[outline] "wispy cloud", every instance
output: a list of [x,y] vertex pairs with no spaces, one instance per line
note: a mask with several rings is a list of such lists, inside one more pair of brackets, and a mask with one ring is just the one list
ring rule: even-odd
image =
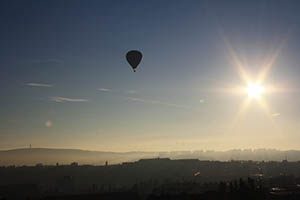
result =
[[55,58],[50,58],[48,59],[33,59],[28,61],[35,64],[50,63],[63,63],[63,60]]
[[136,94],[138,92],[134,90],[129,90],[125,92],[128,94]]
[[273,113],[272,116],[275,117],[279,117],[280,115],[280,113]]
[[157,104],[173,107],[182,108],[186,109],[190,109],[190,106],[181,105],[177,104],[169,103],[160,101],[154,100],[145,99],[132,97],[128,97],[129,100],[143,103]]
[[55,85],[50,84],[38,83],[27,83],[24,85],[35,87],[52,87]]
[[59,97],[50,97],[50,100],[57,102],[86,102],[89,100],[87,99],[75,99],[71,98]]
[[106,88],[99,88],[96,90],[100,91],[105,92],[111,92],[113,90]]

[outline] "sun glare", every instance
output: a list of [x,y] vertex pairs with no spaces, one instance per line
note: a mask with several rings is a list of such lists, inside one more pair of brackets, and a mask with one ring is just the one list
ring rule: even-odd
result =
[[265,88],[261,85],[259,83],[255,83],[249,82],[248,84],[248,88],[245,88],[245,92],[248,94],[248,98],[253,99],[251,98],[259,99],[261,98],[261,94],[265,91]]

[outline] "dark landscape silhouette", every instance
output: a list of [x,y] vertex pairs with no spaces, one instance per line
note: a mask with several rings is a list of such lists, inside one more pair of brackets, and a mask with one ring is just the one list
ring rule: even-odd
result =
[[296,199],[300,197],[300,162],[291,162],[284,160],[279,162],[275,161],[254,161],[248,160],[215,161],[192,159],[184,159],[172,160],[168,158],[154,158],[150,159],[141,159],[135,162],[125,162],[118,164],[111,165],[107,164],[100,166],[88,165],[75,162],[68,164],[44,165],[40,163],[33,166],[6,166],[0,167],[0,197],[3,199],[115,199],[119,198],[138,199],[249,199]]

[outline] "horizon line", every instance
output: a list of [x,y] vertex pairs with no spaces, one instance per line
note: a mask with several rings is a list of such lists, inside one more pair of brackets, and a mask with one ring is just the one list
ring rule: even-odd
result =
[[149,151],[144,151],[140,150],[136,151],[115,151],[97,150],[93,150],[83,149],[77,148],[79,149],[73,148],[65,148],[45,147],[19,147],[21,148],[2,149],[0,149],[0,152],[10,151],[21,150],[36,150],[40,149],[47,150],[68,150],[83,151],[96,152],[115,153],[160,153],[183,152],[196,152],[200,151],[205,152],[212,152],[210,151],[219,152],[227,152],[237,150],[242,151],[251,150],[252,152],[258,150],[272,150],[284,152],[289,151],[300,151],[300,149],[289,149],[283,150],[285,149],[267,148],[239,148],[241,149],[235,148],[224,150],[203,149],[193,150],[173,150],[165,151],[167,150]]

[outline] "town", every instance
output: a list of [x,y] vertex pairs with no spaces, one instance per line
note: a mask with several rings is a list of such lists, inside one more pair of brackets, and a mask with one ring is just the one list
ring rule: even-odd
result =
[[[26,199],[30,198],[37,199],[48,198],[53,197],[54,199],[60,196],[64,198],[69,195],[98,195],[109,194],[113,195],[122,192],[132,192],[144,198],[160,198],[160,194],[177,195],[183,194],[190,195],[205,195],[209,192],[231,191],[235,191],[243,187],[250,188],[254,191],[260,191],[262,196],[269,195],[277,197],[300,194],[300,162],[290,162],[286,160],[279,162],[271,161],[267,162],[261,161],[238,161],[232,160],[227,162],[192,159],[188,159],[172,160],[168,158],[155,158],[151,159],[141,159],[135,162],[124,162],[120,164],[111,165],[107,162],[103,166],[84,165],[74,162],[69,165],[44,165],[40,163],[35,166],[8,166],[0,168],[0,196],[3,199]],[[84,199],[88,197],[81,197]]]

